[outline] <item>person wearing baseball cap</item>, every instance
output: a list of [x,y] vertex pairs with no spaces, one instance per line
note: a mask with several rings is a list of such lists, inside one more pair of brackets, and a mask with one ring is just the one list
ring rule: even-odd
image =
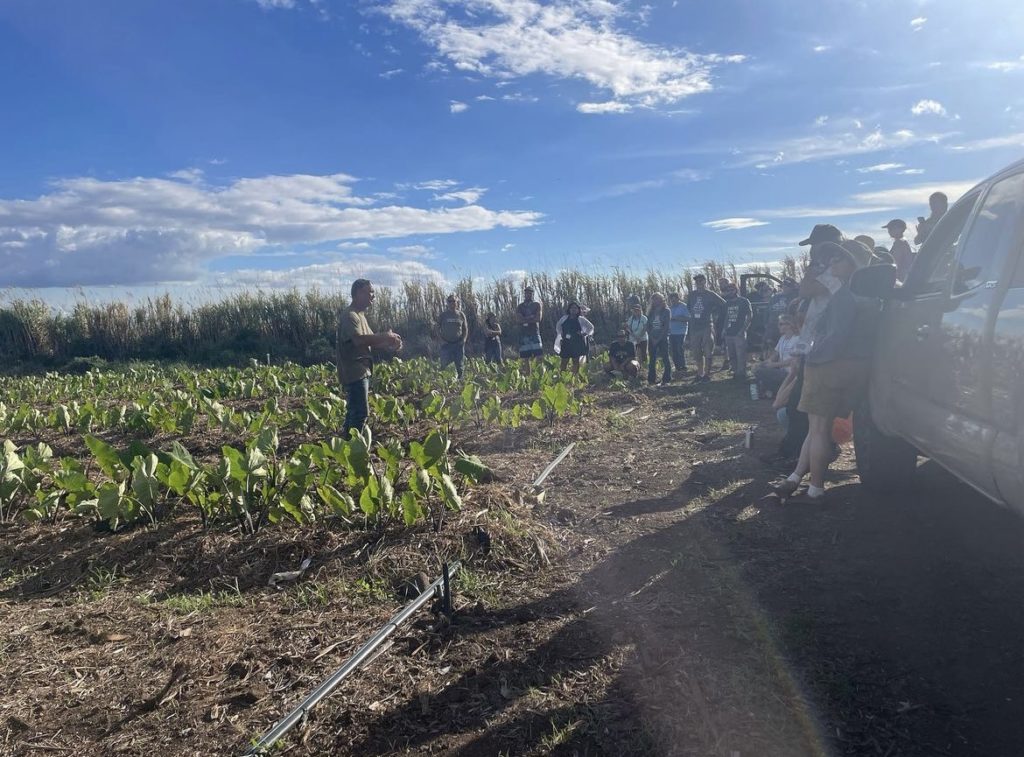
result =
[[890,253],[895,261],[897,268],[897,278],[901,283],[905,280],[915,256],[908,242],[903,239],[907,226],[906,222],[900,219],[892,219],[883,228],[887,230],[893,241],[890,249]]
[[[861,309],[849,287],[849,282],[854,272],[861,267],[866,247],[850,239],[851,244],[838,245],[832,252],[829,274],[841,283],[832,294],[824,311],[815,322],[813,342],[804,359],[804,373],[798,410],[808,417],[808,429],[795,468],[789,476],[771,487],[775,495],[783,501],[790,500],[818,504],[824,501],[826,472],[837,454],[831,434],[835,418],[848,417],[861,398],[867,383],[869,360],[872,351],[873,333],[865,320],[866,311]],[[808,473],[811,477],[806,492],[794,498]]]
[[799,242],[799,246],[813,246],[821,243],[828,242],[838,243],[843,239],[843,235],[837,227],[831,224],[819,224],[814,226],[810,235],[808,238]]

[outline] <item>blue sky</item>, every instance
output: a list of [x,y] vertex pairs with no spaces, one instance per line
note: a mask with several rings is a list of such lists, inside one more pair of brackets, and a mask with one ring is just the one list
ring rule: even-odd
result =
[[0,84],[6,100],[0,123],[0,286],[9,296],[39,295],[58,302],[74,286],[96,295],[210,291],[239,286],[335,288],[364,273],[388,286],[412,277],[447,282],[464,275],[488,277],[573,265],[591,269],[681,266],[711,259],[778,261],[816,222],[833,221],[850,235],[867,231],[881,241],[886,219],[925,215],[927,194],[942,187],[952,196],[1024,153],[1024,3],[1017,1],[892,0],[873,2],[518,0],[4,0],[0,4]]

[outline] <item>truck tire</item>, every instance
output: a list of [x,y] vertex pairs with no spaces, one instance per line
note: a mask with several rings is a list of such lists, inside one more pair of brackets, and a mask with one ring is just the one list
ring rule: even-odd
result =
[[878,491],[906,488],[911,484],[916,470],[918,451],[911,445],[902,439],[883,434],[872,421],[869,406],[865,403],[854,415],[854,443],[858,473],[863,485],[870,489]]

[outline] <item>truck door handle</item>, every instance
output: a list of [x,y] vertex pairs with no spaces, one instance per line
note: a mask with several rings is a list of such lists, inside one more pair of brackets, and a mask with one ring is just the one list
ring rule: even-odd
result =
[[921,326],[915,331],[916,337],[918,341],[925,341],[929,337],[931,333],[931,326],[926,324]]

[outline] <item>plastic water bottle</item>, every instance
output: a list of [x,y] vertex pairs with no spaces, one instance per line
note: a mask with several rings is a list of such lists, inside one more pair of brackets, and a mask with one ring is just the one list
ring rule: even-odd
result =
[[758,385],[756,380],[751,381],[749,386],[750,396],[752,400],[759,400],[759,392]]

